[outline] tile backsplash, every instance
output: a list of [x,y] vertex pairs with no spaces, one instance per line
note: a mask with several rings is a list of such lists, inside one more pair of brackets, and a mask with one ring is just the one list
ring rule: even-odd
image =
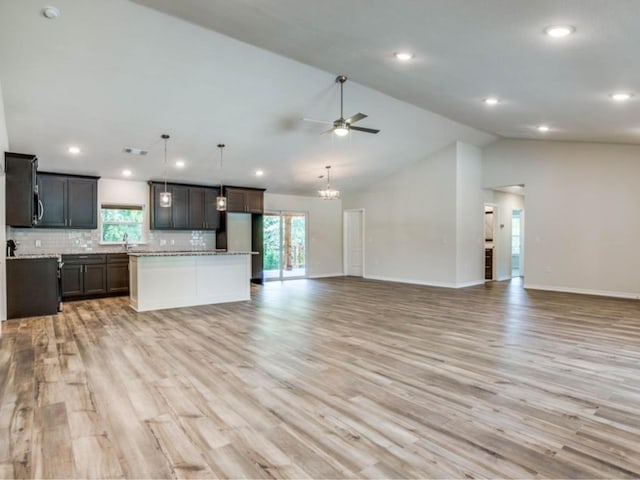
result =
[[[99,230],[26,229],[7,227],[7,239],[13,239],[19,243],[17,254],[60,253],[71,253],[104,252],[122,250],[122,245],[101,245]],[[215,232],[207,231],[174,232],[170,231],[146,231],[146,242],[135,249],[154,250],[210,250],[215,248]]]

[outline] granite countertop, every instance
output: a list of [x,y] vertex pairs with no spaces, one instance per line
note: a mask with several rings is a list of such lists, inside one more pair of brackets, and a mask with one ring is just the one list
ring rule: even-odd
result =
[[174,256],[199,256],[222,255],[257,255],[259,252],[243,251],[233,251],[209,250],[207,251],[135,251],[129,252],[129,256],[142,257],[147,257],[151,256],[155,257]]
[[61,256],[60,254],[48,253],[43,253],[41,254],[24,254],[18,255],[11,257],[6,257],[7,260],[26,259],[33,259],[54,258],[60,260]]
[[161,250],[131,250],[126,252],[121,249],[113,251],[93,251],[89,252],[85,251],[79,252],[25,254],[17,254],[13,257],[7,257],[8,260],[23,259],[55,258],[60,260],[63,255],[87,255],[112,254],[116,253],[121,254],[126,254],[137,257],[150,256],[196,256],[219,255],[255,255],[259,252],[241,251],[233,251],[229,252],[225,250]]

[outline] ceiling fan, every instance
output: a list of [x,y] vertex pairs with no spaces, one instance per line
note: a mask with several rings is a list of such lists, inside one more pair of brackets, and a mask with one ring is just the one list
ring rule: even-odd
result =
[[340,118],[332,122],[327,122],[310,119],[302,119],[308,121],[313,121],[321,123],[329,123],[333,125],[333,127],[321,133],[325,134],[333,132],[339,136],[344,136],[348,134],[350,130],[359,131],[367,133],[377,134],[381,130],[368,128],[353,126],[353,124],[367,117],[367,115],[362,113],[358,113],[350,117],[345,119],[343,113],[343,88],[347,78],[345,75],[340,75],[336,77],[336,83],[340,83]]

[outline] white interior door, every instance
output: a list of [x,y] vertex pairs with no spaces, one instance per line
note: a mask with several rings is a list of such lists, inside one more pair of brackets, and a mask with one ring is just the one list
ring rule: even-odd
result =
[[345,275],[362,277],[364,268],[363,266],[364,260],[364,214],[363,210],[349,210],[345,212]]

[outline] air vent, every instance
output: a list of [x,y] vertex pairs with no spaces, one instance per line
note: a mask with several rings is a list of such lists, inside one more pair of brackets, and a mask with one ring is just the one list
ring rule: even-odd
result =
[[143,156],[148,154],[148,152],[149,151],[138,148],[130,147],[123,147],[123,152],[128,154],[137,155]]

